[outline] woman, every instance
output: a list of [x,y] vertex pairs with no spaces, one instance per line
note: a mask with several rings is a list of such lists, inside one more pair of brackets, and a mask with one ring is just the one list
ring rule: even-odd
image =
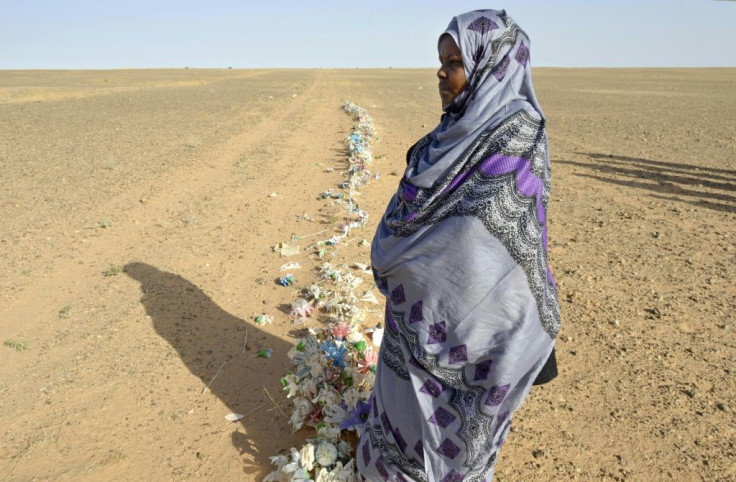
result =
[[379,288],[387,297],[386,324],[369,416],[358,448],[359,470],[370,480],[466,481],[491,480],[500,447],[505,440],[514,411],[519,408],[551,354],[560,323],[556,289],[547,261],[546,211],[550,185],[548,149],[544,118],[532,88],[528,37],[503,11],[481,10],[455,17],[439,40],[439,88],[444,114],[439,125],[409,150],[407,170],[377,230],[372,247],[372,263]]

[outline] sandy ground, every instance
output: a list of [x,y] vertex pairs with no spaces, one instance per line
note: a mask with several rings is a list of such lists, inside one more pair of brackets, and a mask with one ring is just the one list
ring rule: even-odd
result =
[[[437,123],[440,108],[432,70],[393,70],[0,72],[0,340],[0,480],[258,480],[269,470],[268,457],[299,443],[305,434],[291,434],[278,379],[289,367],[285,356],[297,331],[284,314],[295,293],[274,283],[285,260],[271,250],[276,243],[333,227],[337,211],[317,195],[340,184],[351,120],[339,107],[348,98],[370,111],[382,139],[373,148],[382,177],[364,189],[360,206],[371,214],[369,226],[358,235],[369,239],[401,172],[406,148]],[[733,373],[736,354],[736,70],[587,70],[541,69],[534,72],[536,89],[548,117],[553,163],[553,188],[550,212],[550,260],[559,284],[564,323],[558,344],[559,379],[535,390],[520,414],[499,462],[497,480],[635,480],[736,481],[736,378]],[[369,251],[353,242],[335,260],[368,262]],[[302,254],[296,280],[306,283],[320,261]],[[259,328],[252,319],[262,311],[274,315],[274,324]],[[271,360],[251,356],[263,346],[275,350]],[[249,415],[232,425],[223,417],[232,411]],[[247,326],[249,350],[241,351]]]

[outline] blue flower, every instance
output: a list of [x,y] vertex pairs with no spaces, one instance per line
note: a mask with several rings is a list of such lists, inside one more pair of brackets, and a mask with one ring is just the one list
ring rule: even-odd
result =
[[337,366],[342,369],[345,369],[344,357],[347,351],[345,344],[338,345],[334,340],[329,340],[319,345],[324,352],[326,357],[332,361],[333,365]]

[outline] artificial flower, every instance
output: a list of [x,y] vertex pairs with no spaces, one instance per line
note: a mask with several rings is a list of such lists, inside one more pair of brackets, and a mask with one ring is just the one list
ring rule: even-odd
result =
[[316,460],[318,464],[324,467],[328,467],[332,465],[336,462],[338,453],[337,448],[332,444],[328,442],[321,442],[317,447],[314,455]]
[[313,444],[309,443],[303,446],[300,452],[300,462],[301,466],[309,471],[313,470],[313,466],[315,459],[315,448]]
[[339,339],[346,339],[350,331],[350,328],[348,324],[344,322],[341,322],[336,325],[332,327],[332,334]]
[[299,320],[303,321],[307,317],[311,316],[314,311],[314,307],[306,300],[302,298],[297,298],[292,305],[292,309],[290,313],[290,318],[295,321]]
[[291,425],[295,431],[301,428],[307,416],[311,412],[315,409],[311,402],[307,399],[303,397],[298,397],[293,400],[294,407],[294,411],[291,416],[289,421]]
[[363,354],[364,358],[358,362],[358,369],[361,374],[366,374],[374,369],[378,361],[378,354],[372,349],[366,349]]

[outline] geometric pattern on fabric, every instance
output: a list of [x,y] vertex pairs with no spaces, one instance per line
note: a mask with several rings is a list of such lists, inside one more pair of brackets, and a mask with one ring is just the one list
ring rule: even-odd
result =
[[427,379],[421,388],[420,392],[430,395],[435,398],[439,396],[444,390],[444,388],[441,383],[435,380],[431,379]]
[[468,30],[474,31],[480,33],[481,35],[494,29],[498,29],[498,25],[491,19],[485,16],[481,16],[476,19],[468,25]]
[[503,401],[510,387],[510,383],[502,386],[494,386],[490,388],[489,394],[485,402],[486,405],[494,407],[499,406]]
[[382,457],[378,457],[380,458],[377,458],[375,464],[376,468],[379,473],[383,478],[384,481],[389,479],[389,474],[385,465],[384,461]]
[[440,482],[462,482],[464,478],[464,475],[459,473],[454,470],[451,470],[448,474],[443,477]]
[[368,466],[371,460],[371,456],[369,444],[370,440],[366,439],[366,440],[362,448],[363,461],[366,467]]
[[414,447],[415,452],[417,453],[420,459],[423,459],[424,457],[423,443],[421,439],[419,440],[418,440]]
[[434,324],[429,327],[429,331],[428,340],[427,344],[434,344],[445,343],[447,335],[446,327],[446,323],[443,321]]
[[[471,385],[465,374],[465,367],[452,368],[440,366],[440,355],[433,355],[425,351],[419,343],[419,333],[409,328],[407,313],[403,313],[391,310],[399,330],[397,338],[405,341],[411,349],[409,364],[419,368],[433,377],[427,379],[418,391],[434,397],[438,382],[441,386],[441,393],[449,392],[448,404],[455,412],[443,408],[441,411],[436,409],[429,422],[434,424],[443,423],[448,427],[460,417],[460,424],[456,435],[463,443],[465,450],[463,465],[471,469],[463,475],[463,480],[479,481],[492,470],[496,460],[495,449],[491,435],[494,417],[480,410],[486,399],[488,390],[480,387]],[[414,480],[426,480],[426,473],[414,457],[410,458],[393,443],[383,439],[377,426],[373,426],[369,433],[372,439],[381,444],[380,451],[386,462],[399,468],[405,473],[412,474]],[[455,442],[449,439],[445,439],[435,452],[454,460],[462,450]],[[429,338],[438,342],[447,340],[446,325],[444,321],[429,327]],[[424,446],[421,439],[413,446],[419,460],[424,460]],[[455,386],[463,386],[462,391],[451,388]],[[490,364],[490,360],[484,360],[480,365]],[[381,421],[388,427],[388,419]],[[427,383],[428,379],[436,383]]]
[[392,433],[392,428],[387,416],[385,412],[383,412],[380,417],[381,424],[385,433]]
[[394,438],[401,451],[405,453],[407,445],[401,434],[399,429],[395,428],[393,431]]
[[453,441],[448,438],[446,438],[440,445],[437,452],[451,459],[455,459],[460,452],[460,449]]
[[439,426],[444,429],[453,422],[454,422],[456,418],[453,414],[442,407],[438,407],[434,414],[429,418],[429,422],[431,422]]
[[474,381],[485,380],[489,377],[490,369],[493,361],[489,359],[479,363],[475,365]]
[[416,303],[412,305],[409,318],[409,323],[412,324],[423,320],[422,303],[421,300]]
[[450,348],[449,355],[449,363],[454,364],[467,361],[468,360],[467,353],[467,346],[463,344]]
[[530,54],[528,48],[523,41],[520,44],[520,45],[515,58],[519,63],[525,67],[529,59]]
[[385,433],[378,424],[367,422],[364,428],[368,434],[372,446],[375,447],[381,456],[384,467],[386,466],[386,462],[393,466],[400,467],[402,471],[410,476],[412,480],[422,482],[428,482],[424,466],[412,458],[408,457],[401,452],[398,447],[388,440]]
[[[547,234],[544,223],[551,187],[544,120],[536,119],[522,110],[480,134],[441,182],[426,189],[420,189],[414,202],[403,202],[386,215],[385,222],[397,237],[406,237],[449,218],[471,216],[478,218],[489,233],[501,242],[514,260],[524,271],[531,291],[536,301],[541,324],[547,334],[554,339],[560,328],[559,303],[553,277],[548,273]],[[433,140],[429,135],[419,140],[408,154],[409,166],[416,166],[421,162],[420,156]],[[410,222],[404,219],[409,211],[417,214]]]
[[406,300],[405,291],[403,285],[399,284],[391,293],[391,302],[396,305],[404,303]]
[[392,311],[387,302],[386,318],[389,329],[385,330],[379,354],[386,366],[400,378],[407,381],[410,380],[410,376],[406,365],[407,365],[401,346],[400,341],[399,329],[395,317],[401,317],[404,315]]
[[506,74],[507,69],[510,63],[510,59],[507,54],[501,61],[498,65],[493,68],[492,73],[499,82],[502,81]]

